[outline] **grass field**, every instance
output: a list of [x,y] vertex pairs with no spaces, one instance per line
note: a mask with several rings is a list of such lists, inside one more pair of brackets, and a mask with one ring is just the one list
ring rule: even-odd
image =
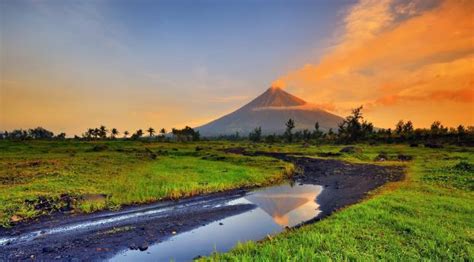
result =
[[[233,147],[242,147],[249,151],[286,152],[301,153],[312,158],[327,152],[337,153],[343,146],[311,146],[276,144],[251,144],[243,142],[156,143],[124,141],[88,142],[69,141],[59,142],[34,141],[22,142],[0,141],[0,218],[3,226],[7,226],[13,219],[25,219],[37,217],[46,211],[35,209],[35,205],[46,199],[54,204],[52,211],[66,205],[60,195],[66,194],[76,200],[73,204],[75,212],[88,212],[107,208],[112,209],[129,204],[149,202],[241,187],[262,186],[280,181],[294,168],[291,164],[265,157],[251,157],[224,153],[221,149]],[[434,149],[401,145],[359,145],[361,152],[334,157],[350,162],[365,163],[376,163],[382,165],[406,165],[408,174],[404,181],[388,184],[372,193],[370,197],[358,204],[348,207],[317,223],[290,230],[262,241],[242,243],[229,253],[217,254],[201,260],[248,261],[265,261],[390,260],[405,261],[424,260],[447,261],[474,261],[474,148],[449,147]],[[403,162],[395,160],[399,154],[413,156],[413,161]],[[389,161],[378,162],[374,161],[381,152]]]
[[154,143],[127,141],[87,142],[68,141],[60,142],[37,141],[17,142],[0,141],[0,223],[7,227],[12,220],[30,219],[45,213],[56,211],[69,203],[76,212],[89,212],[102,209],[116,209],[123,205],[151,202],[166,199],[174,199],[203,193],[214,192],[236,188],[260,186],[278,182],[291,172],[293,165],[277,160],[265,157],[248,157],[222,153],[220,143],[209,143],[204,146],[196,144]]
[[[369,199],[340,211],[320,222],[295,229],[257,243],[249,242],[240,244],[230,253],[218,254],[202,260],[237,261],[354,261],[373,261],[377,260],[406,261],[432,260],[437,261],[474,261],[474,168],[474,152],[472,148],[449,147],[444,149],[412,148],[405,146],[360,146],[363,153],[342,155],[340,158],[353,162],[371,162],[381,152],[386,152],[390,157],[401,153],[414,156],[414,160],[407,163],[408,173],[405,181],[389,184],[374,192]],[[304,152],[312,157],[318,152],[337,152],[340,147],[328,146],[305,148],[294,146],[287,146],[283,148],[273,147],[268,149],[278,151]],[[387,161],[382,164],[400,164],[393,161]]]

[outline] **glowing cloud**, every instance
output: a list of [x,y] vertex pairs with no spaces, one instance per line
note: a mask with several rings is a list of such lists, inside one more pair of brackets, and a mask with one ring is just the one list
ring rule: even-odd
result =
[[[472,17],[474,10],[474,1],[373,1],[363,0],[348,10],[345,20],[344,33],[337,45],[315,65],[309,64],[279,78],[278,82],[285,82],[296,94],[314,102],[334,104],[338,113],[347,113],[350,108],[363,104],[368,108],[368,117],[379,126],[391,126],[400,118],[411,119],[420,126],[427,126],[434,120],[440,120],[449,125],[458,125],[460,120],[465,124],[472,124],[474,120],[473,108],[474,84],[473,78],[474,68],[474,23]],[[444,111],[432,110],[432,102],[442,103]],[[387,111],[386,106],[398,114],[378,114]],[[413,115],[413,107],[424,114]],[[451,116],[463,114],[462,118]]]

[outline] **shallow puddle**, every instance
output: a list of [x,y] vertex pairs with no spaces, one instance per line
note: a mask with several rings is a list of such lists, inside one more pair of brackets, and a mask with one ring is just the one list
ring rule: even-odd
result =
[[317,216],[320,212],[316,198],[322,192],[322,187],[317,185],[281,185],[251,192],[240,198],[228,201],[225,205],[254,204],[255,208],[243,213],[220,220],[174,236],[165,241],[152,245],[145,251],[133,250],[127,250],[116,255],[110,260],[117,261],[189,261],[196,257],[210,255],[213,251],[223,252],[228,251],[238,243],[250,240],[260,240],[267,236],[281,232],[286,227],[290,227],[300,224]]

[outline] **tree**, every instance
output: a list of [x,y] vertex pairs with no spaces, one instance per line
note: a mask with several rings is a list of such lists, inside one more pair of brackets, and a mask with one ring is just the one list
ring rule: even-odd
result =
[[448,129],[448,128],[443,126],[440,121],[437,121],[433,122],[430,128],[430,132],[433,137],[436,136],[443,135],[447,133]]
[[395,131],[397,135],[401,135],[403,131],[404,123],[404,122],[405,121],[401,120],[396,124]]
[[465,127],[463,125],[459,125],[457,128],[457,131],[458,135],[464,135],[466,132]]
[[265,138],[265,142],[268,143],[275,143],[277,140],[277,135],[275,134],[270,134],[272,135],[267,135]]
[[284,135],[289,143],[291,143],[293,140],[293,135],[292,131],[295,127],[295,123],[293,119],[290,118],[285,124],[286,128]]
[[141,138],[143,135],[143,130],[141,129],[139,129],[130,137],[135,140]]
[[411,121],[407,121],[403,127],[403,131],[406,135],[410,135],[413,131],[414,130],[413,123]]
[[111,138],[113,139],[117,138],[116,137],[119,133],[119,131],[115,128],[114,127],[111,131]]
[[456,130],[457,136],[457,141],[458,143],[465,137],[467,132],[466,131],[465,127],[463,125],[459,125]]
[[372,123],[363,120],[362,110],[362,106],[352,110],[352,114],[350,116],[346,117],[344,121],[339,125],[338,135],[341,140],[345,142],[354,142],[366,138],[373,133],[374,128]]
[[323,134],[323,133],[324,132],[320,131],[320,127],[319,122],[316,122],[315,125],[315,129],[313,133],[313,137],[317,140],[321,138]]
[[307,129],[304,129],[302,133],[303,140],[306,142],[308,142],[311,138],[313,134]]
[[178,141],[197,141],[200,139],[200,135],[199,131],[196,131],[192,128],[188,126],[186,126],[186,127],[180,130],[180,129],[173,128],[172,130],[172,134],[175,136]]
[[36,127],[38,128],[30,129],[28,131],[28,135],[33,139],[51,139],[54,137],[54,133],[41,127]]
[[262,133],[261,127],[258,127],[253,130],[255,131],[250,132],[249,135],[249,140],[253,142],[259,142],[261,141],[261,137]]
[[124,133],[124,138],[127,138],[129,134],[129,131],[124,131],[123,135]]
[[94,127],[93,132],[92,134],[95,139],[97,139],[100,135],[100,130],[99,128],[95,128]]
[[332,128],[329,128],[327,135],[327,138],[331,140],[333,140],[335,136],[335,134]]
[[149,134],[150,139],[153,135],[154,135],[155,131],[152,127],[149,127],[147,130],[147,131]]
[[166,133],[166,129],[164,128],[163,127],[160,131],[161,136],[163,136],[164,137]]
[[67,134],[63,132],[58,134],[57,134],[55,138],[61,140],[65,139],[66,135]]
[[108,131],[104,125],[101,125],[98,132],[98,137],[102,139],[106,139],[107,137],[107,135]]
[[28,132],[25,130],[20,129],[16,129],[8,133],[8,138],[14,140],[24,140],[28,138]]
[[90,128],[81,136],[84,138],[89,140],[93,137],[94,129]]

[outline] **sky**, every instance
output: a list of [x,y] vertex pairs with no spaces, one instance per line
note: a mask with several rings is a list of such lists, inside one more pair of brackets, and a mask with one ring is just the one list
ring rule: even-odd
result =
[[379,127],[393,127],[398,120],[413,120],[415,127],[427,127],[436,119],[449,126],[474,125],[474,1],[415,0],[293,1],[265,0],[213,1],[92,0],[76,1],[2,0],[0,4],[0,130],[41,126],[54,131],[80,135],[88,128],[103,125],[129,131],[151,127],[157,129],[200,125],[235,110],[274,85],[284,88],[289,92],[334,113],[344,116],[353,108],[363,104],[366,118]]

